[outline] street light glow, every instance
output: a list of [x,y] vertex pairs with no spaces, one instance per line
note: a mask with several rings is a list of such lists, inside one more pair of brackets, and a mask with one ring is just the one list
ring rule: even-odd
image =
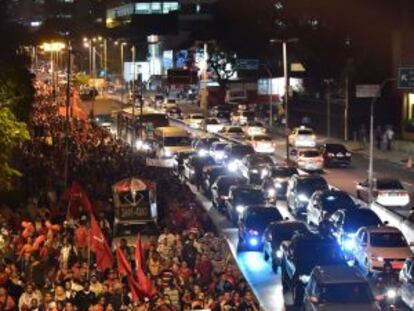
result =
[[66,46],[64,43],[60,42],[45,42],[39,47],[46,52],[59,52],[63,50]]

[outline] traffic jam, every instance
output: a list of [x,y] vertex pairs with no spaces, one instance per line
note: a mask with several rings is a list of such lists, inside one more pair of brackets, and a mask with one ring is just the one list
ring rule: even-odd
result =
[[[291,130],[288,138],[289,164],[286,160],[284,138],[277,139],[246,105],[217,105],[205,113],[182,99],[156,94],[145,99],[143,107],[123,109],[114,114],[111,131],[117,136],[135,144],[137,151],[146,154],[148,163],[169,167],[182,181],[192,185],[192,189],[201,196],[237,230],[236,256],[246,252],[259,252],[274,274],[280,276],[284,296],[290,295],[284,302],[290,308],[304,310],[402,310],[414,307],[414,276],[413,255],[409,243],[402,232],[381,219],[367,204],[370,199],[368,179],[358,182],[355,188],[355,196],[331,186],[326,179],[326,168],[346,169],[352,166],[352,154],[344,145],[337,143],[320,143],[311,127],[302,125]],[[385,207],[407,206],[411,198],[399,180],[390,177],[374,179],[372,197],[375,202]],[[136,117],[139,128],[137,134],[131,131],[131,120]]]

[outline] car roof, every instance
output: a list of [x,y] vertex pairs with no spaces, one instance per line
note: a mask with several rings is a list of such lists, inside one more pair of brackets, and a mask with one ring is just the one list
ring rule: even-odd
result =
[[398,229],[394,227],[386,226],[380,226],[382,227],[374,226],[370,226],[368,227],[363,227],[370,233],[400,233],[402,232]]
[[304,222],[296,220],[282,220],[284,221],[279,221],[273,222],[268,226],[275,227],[285,227],[285,228],[302,226],[305,228],[307,228],[306,224]]
[[344,264],[345,265],[336,265],[318,266],[314,268],[313,273],[314,277],[321,283],[326,284],[332,284],[355,283],[368,283],[368,282],[359,271],[352,267],[348,266]]
[[321,179],[325,180],[322,176],[315,174],[306,175],[302,175],[294,174],[296,175],[292,175],[299,180],[303,180],[316,179]]

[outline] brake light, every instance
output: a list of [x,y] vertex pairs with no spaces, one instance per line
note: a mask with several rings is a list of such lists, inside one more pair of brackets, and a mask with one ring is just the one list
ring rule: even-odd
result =
[[257,230],[255,229],[249,229],[248,232],[250,235],[256,235],[257,236],[259,234]]

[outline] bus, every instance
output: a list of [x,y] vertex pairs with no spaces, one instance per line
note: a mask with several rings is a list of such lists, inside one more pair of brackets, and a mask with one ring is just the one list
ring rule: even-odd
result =
[[[154,138],[153,137],[154,130],[159,127],[164,127],[169,126],[169,122],[167,117],[165,113],[161,113],[154,110],[146,107],[143,109],[142,118],[141,117],[141,112],[140,108],[135,108],[134,112],[132,107],[129,107],[117,112],[116,117],[117,138],[118,137],[125,140],[130,142],[135,129],[135,139],[140,137],[142,141],[146,140]],[[142,123],[142,129],[140,128]]]

